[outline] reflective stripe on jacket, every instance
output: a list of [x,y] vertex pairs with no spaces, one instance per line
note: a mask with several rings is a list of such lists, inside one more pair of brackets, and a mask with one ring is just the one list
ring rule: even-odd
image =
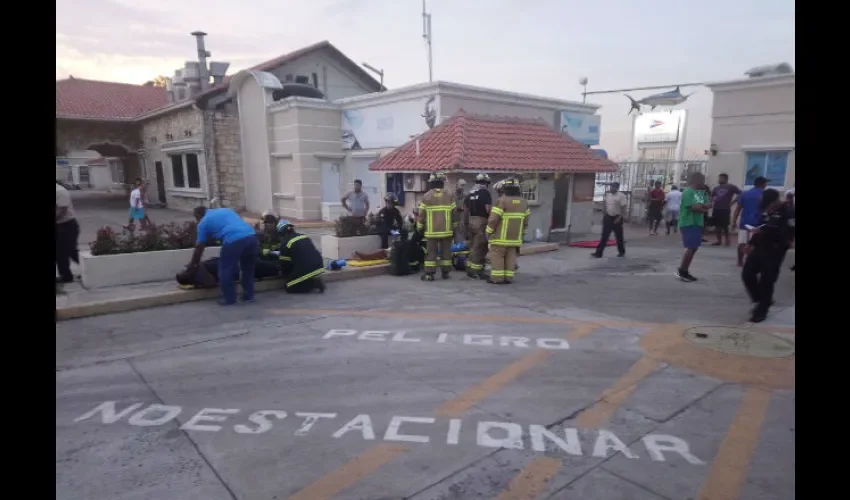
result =
[[441,189],[432,189],[425,194],[419,205],[420,217],[420,224],[424,226],[424,236],[427,238],[447,238],[453,236],[453,228],[457,225],[453,221],[456,205],[452,198],[452,195]]
[[530,211],[526,200],[519,197],[502,196],[491,209],[486,231],[489,237],[489,244],[500,246],[518,247],[522,245],[523,237],[527,228]]

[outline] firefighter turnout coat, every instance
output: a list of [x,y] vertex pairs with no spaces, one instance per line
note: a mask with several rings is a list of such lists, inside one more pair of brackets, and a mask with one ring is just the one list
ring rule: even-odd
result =
[[312,278],[320,276],[324,271],[324,260],[312,241],[307,235],[292,232],[284,235],[281,241],[280,251],[281,273],[286,281],[286,287],[290,288]]
[[434,239],[451,238],[453,235],[453,229],[456,224],[453,220],[455,213],[456,206],[452,194],[442,189],[430,189],[423,197],[419,205],[420,227],[423,229],[424,237],[429,240]]
[[520,247],[528,224],[528,218],[530,211],[526,200],[520,197],[501,196],[491,209],[486,231],[488,235],[489,245],[507,247]]

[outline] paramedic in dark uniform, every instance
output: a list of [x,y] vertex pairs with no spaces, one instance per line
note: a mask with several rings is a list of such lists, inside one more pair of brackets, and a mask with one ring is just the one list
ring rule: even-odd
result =
[[381,249],[389,249],[389,237],[392,230],[397,230],[401,231],[403,228],[403,218],[397,206],[397,201],[394,193],[388,193],[385,197],[386,205],[378,212],[379,224],[379,233],[381,240]]
[[483,275],[485,262],[488,246],[486,232],[487,224],[493,202],[488,188],[490,180],[488,175],[481,173],[476,178],[476,185],[467,196],[465,201],[466,205],[465,209],[468,214],[469,224],[467,231],[470,244],[470,252],[469,259],[466,265],[468,276],[474,279],[481,279]]
[[282,219],[277,224],[278,231],[282,236],[279,256],[281,263],[281,273],[286,281],[285,288],[287,293],[308,293],[314,290],[324,293],[325,287],[321,277],[324,271],[324,261],[320,253],[308,236],[295,232],[294,227],[288,220]]

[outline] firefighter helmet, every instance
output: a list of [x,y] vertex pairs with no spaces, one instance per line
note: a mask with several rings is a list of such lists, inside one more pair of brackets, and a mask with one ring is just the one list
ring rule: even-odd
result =
[[440,172],[436,172],[438,173],[432,173],[429,178],[429,182],[446,182],[446,176],[442,173]]
[[479,183],[485,183],[489,184],[491,182],[490,179],[489,175],[485,173],[481,173],[476,176],[476,182]]
[[277,231],[281,233],[282,233],[289,229],[294,229],[294,227],[289,221],[285,219],[282,219],[278,221],[277,226]]

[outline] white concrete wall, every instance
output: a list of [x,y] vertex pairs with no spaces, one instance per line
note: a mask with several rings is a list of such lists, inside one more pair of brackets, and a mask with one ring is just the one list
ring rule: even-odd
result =
[[715,183],[717,175],[726,172],[730,177],[730,182],[743,187],[745,179],[747,151],[785,150],[790,151],[785,179],[771,179],[771,187],[791,188],[795,180],[795,77],[791,76],[755,79],[711,85],[714,95],[711,143],[717,148],[717,155],[708,157],[707,174],[709,183]]
[[326,96],[330,100],[345,98],[372,92],[374,91],[357,75],[345,68],[343,64],[330,54],[326,48],[283,65],[271,71],[283,84],[287,75],[292,75],[294,80],[295,76],[305,76],[309,78],[312,86],[312,73],[316,73],[318,77],[319,88]]
[[246,78],[238,92],[238,100],[241,134],[242,161],[246,194],[246,210],[259,214],[273,207],[269,128],[267,124],[267,109],[265,101],[265,95],[268,91],[260,86],[254,78]]

